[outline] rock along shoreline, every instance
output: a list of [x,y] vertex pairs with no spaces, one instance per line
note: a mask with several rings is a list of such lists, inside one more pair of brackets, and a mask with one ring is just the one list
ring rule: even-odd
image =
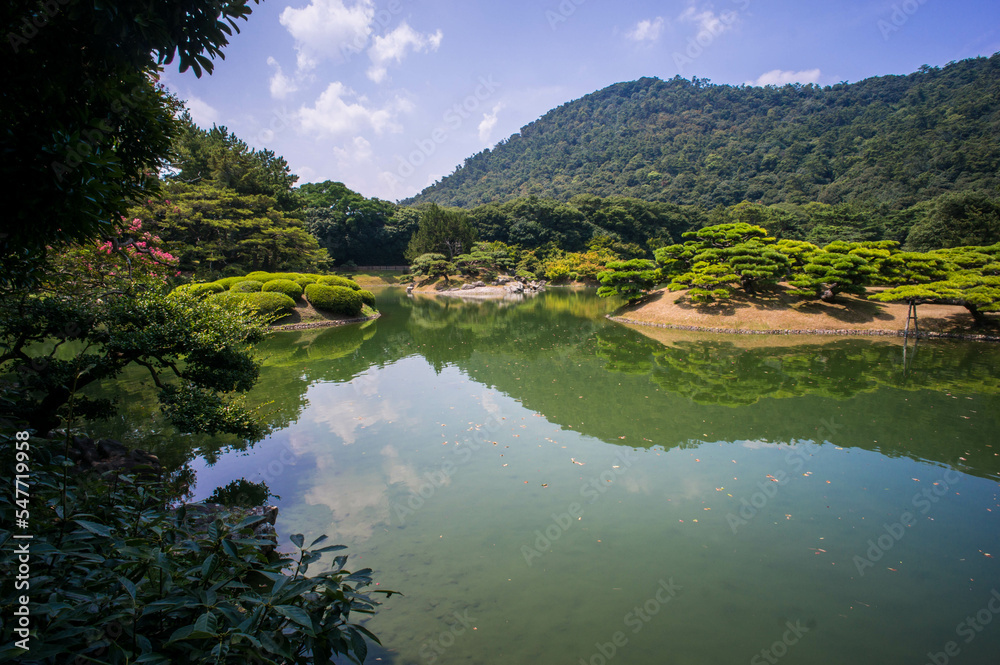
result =
[[[904,331],[898,330],[832,329],[769,329],[765,330],[751,329],[725,328],[646,322],[608,314],[605,318],[618,323],[670,329],[723,334],[758,335],[811,335],[904,337]],[[978,341],[1000,342],[1000,337],[996,336],[959,333],[926,332],[911,332],[909,336],[921,339],[950,339]]]
[[371,321],[380,318],[382,312],[377,312],[373,316],[348,319],[329,320],[295,324],[273,325],[269,327],[270,330],[282,332],[283,331],[292,331],[316,328],[331,327]]

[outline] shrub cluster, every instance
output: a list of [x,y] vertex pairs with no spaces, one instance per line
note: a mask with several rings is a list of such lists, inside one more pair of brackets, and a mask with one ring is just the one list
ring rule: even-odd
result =
[[303,273],[271,273],[263,271],[256,271],[243,276],[226,277],[209,283],[181,285],[174,290],[178,293],[184,292],[202,298],[207,297],[224,306],[235,307],[246,305],[260,313],[272,316],[285,315],[305,293],[312,305],[318,309],[346,316],[359,316],[364,305],[374,308],[375,296],[371,291],[363,290],[357,282],[339,275],[323,275]]
[[358,316],[361,312],[364,303],[361,295],[358,291],[342,286],[330,286],[323,284],[313,284],[306,287],[305,293],[311,305],[315,308],[346,316]]

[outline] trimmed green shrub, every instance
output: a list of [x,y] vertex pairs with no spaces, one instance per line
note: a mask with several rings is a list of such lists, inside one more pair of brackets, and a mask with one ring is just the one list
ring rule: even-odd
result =
[[188,284],[177,287],[174,291],[186,293],[199,298],[223,292],[225,288],[215,283],[197,283],[195,284]]
[[285,279],[274,279],[263,284],[262,289],[263,292],[275,292],[284,294],[295,300],[299,299],[302,295],[304,288],[294,281]]
[[233,285],[230,290],[239,293],[252,293],[261,291],[263,284],[262,282],[254,280],[244,280]]
[[322,284],[313,284],[306,287],[305,293],[311,305],[315,308],[347,316],[357,316],[361,311],[363,304],[362,298],[358,291],[342,286],[330,286]]
[[357,282],[338,275],[328,275],[317,278],[318,283],[323,285],[345,287],[355,290],[360,290],[360,286]]
[[250,273],[246,276],[247,278],[265,282],[277,279],[285,279],[294,281],[307,275],[300,273],[274,273],[262,271],[256,271]]
[[368,290],[361,289],[358,292],[362,299],[363,303],[373,308],[375,304],[375,297],[374,293]]
[[219,285],[225,290],[231,289],[233,285],[243,281],[248,281],[248,277],[244,276],[238,276],[234,277],[226,277],[215,281],[214,283]]
[[303,289],[310,284],[317,283],[317,277],[312,275],[305,275],[294,280],[297,284],[303,288]]
[[262,314],[271,315],[284,314],[295,307],[295,301],[290,297],[282,293],[274,292],[256,292],[243,295],[244,301],[255,310]]
[[245,302],[247,294],[231,290],[213,294],[207,298],[208,301],[226,307],[236,307]]

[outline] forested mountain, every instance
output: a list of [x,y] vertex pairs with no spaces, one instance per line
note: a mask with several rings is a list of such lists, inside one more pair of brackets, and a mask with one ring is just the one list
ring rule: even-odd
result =
[[646,78],[614,85],[558,107],[494,147],[470,157],[451,174],[405,203],[429,202],[466,207],[532,195],[566,201],[579,194],[614,195],[706,208],[748,201],[764,203],[854,203],[896,211],[950,191],[979,191],[996,195],[1000,181],[1000,53],[937,67],[925,66],[911,75],[878,77],[824,87],[812,84],[761,87],[716,85],[704,80]]

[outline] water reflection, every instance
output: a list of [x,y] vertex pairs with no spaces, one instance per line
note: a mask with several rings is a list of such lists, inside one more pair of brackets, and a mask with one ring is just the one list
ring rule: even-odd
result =
[[[476,630],[454,635],[437,662],[574,662],[589,658],[654,591],[659,579],[673,578],[682,588],[671,604],[623,647],[620,663],[747,662],[781,635],[785,622],[801,620],[809,629],[787,663],[915,662],[953,637],[956,621],[980,608],[995,580],[999,503],[997,345],[923,342],[904,364],[901,347],[889,339],[743,338],[632,330],[603,319],[610,306],[590,292],[553,291],[517,304],[406,298],[401,289],[378,294],[382,318],[365,326],[278,334],[261,346],[266,362],[252,398],[267,405],[275,433],[251,450],[214,441],[172,438],[174,459],[193,459],[199,475],[198,498],[234,478],[264,479],[281,498],[278,533],[326,534],[349,547],[356,566],[373,566],[385,587],[403,590],[369,625],[388,645],[376,655],[391,663],[425,663],[462,611],[475,618]],[[854,562],[903,510],[917,511],[914,493],[941,488],[946,466],[964,472],[877,565],[860,575]],[[983,633],[965,654],[971,663],[996,654],[1000,633]],[[149,399],[139,378],[115,388],[144,410]],[[147,411],[136,411],[131,433],[159,427]],[[582,519],[566,521],[561,517],[577,501]],[[524,546],[540,554],[526,563]],[[537,534],[553,534],[547,547]]]
[[[784,442],[815,439],[823,420],[838,422],[851,446],[951,465],[992,477],[1000,472],[990,433],[997,431],[1000,349],[996,344],[925,342],[905,360],[898,342],[879,338],[815,338],[723,337],[645,328],[634,330],[603,319],[613,305],[586,291],[552,291],[519,303],[470,301],[451,298],[407,298],[400,288],[379,293],[382,318],[364,325],[274,334],[259,347],[266,364],[252,398],[261,403],[263,415],[276,432],[288,428],[315,404],[308,418],[347,445],[354,441],[360,429],[413,416],[422,396],[409,394],[401,403],[369,398],[384,392],[384,370],[412,357],[427,363],[439,374],[451,366],[480,384],[500,390],[565,429],[584,433],[612,444],[645,447],[687,447],[704,441],[755,439]],[[198,455],[212,461],[220,452],[242,446],[228,438],[176,437],[155,416],[152,388],[138,375],[108,389],[124,398],[127,410],[107,433],[148,443],[159,435],[174,448],[156,450],[178,465]],[[409,378],[397,372],[393,381],[405,383]],[[335,385],[348,384],[347,394]]]

